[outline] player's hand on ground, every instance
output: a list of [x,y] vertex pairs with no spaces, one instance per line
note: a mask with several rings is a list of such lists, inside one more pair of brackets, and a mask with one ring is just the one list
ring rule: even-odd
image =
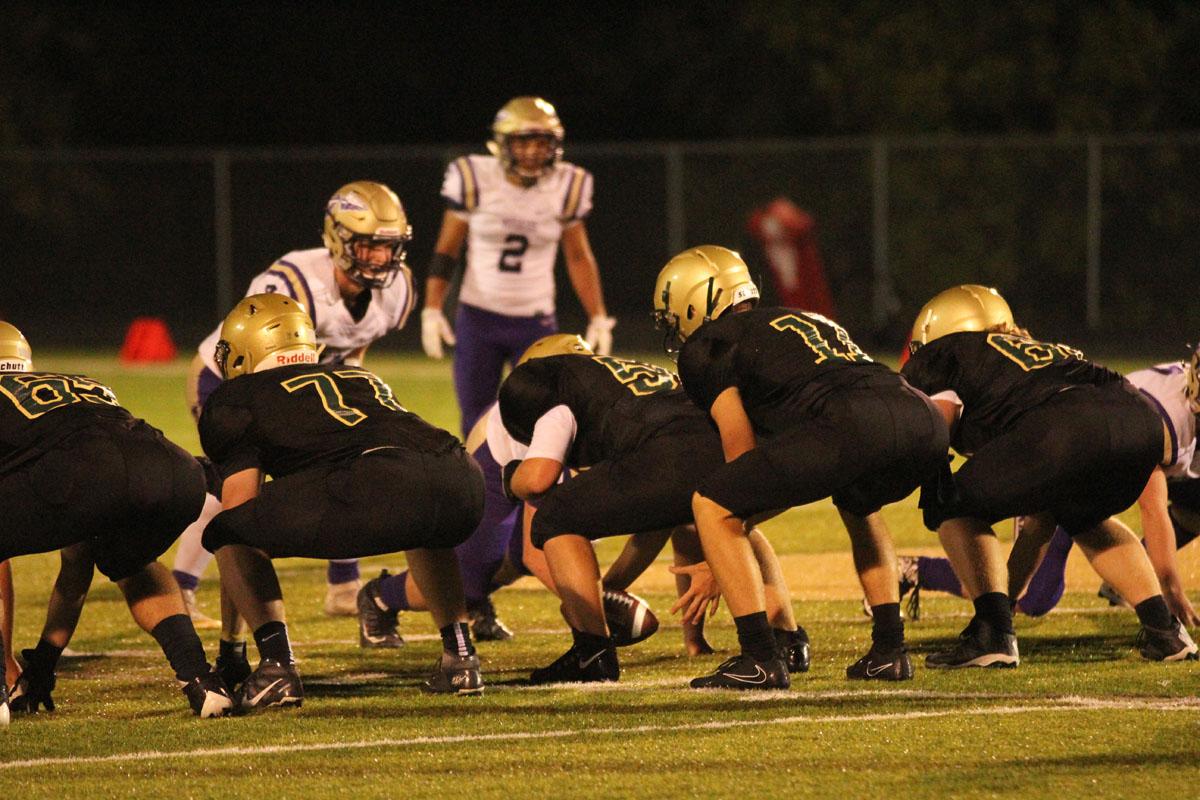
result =
[[719,587],[706,562],[701,562],[697,564],[685,566],[670,566],[670,572],[677,575],[686,575],[690,577],[689,587],[669,610],[673,614],[683,611],[682,622],[686,624],[693,624],[704,621],[706,610],[709,617],[713,616],[718,609],[721,595]]
[[590,347],[599,355],[610,355],[612,350],[612,331],[616,323],[615,318],[608,316],[598,316],[591,317],[584,337]]
[[443,344],[453,346],[456,342],[453,330],[441,310],[434,308],[424,308],[421,314],[421,340],[424,351],[428,357],[439,359],[443,358]]
[[1200,616],[1193,607],[1182,585],[1177,581],[1164,581],[1162,585],[1164,598],[1171,612],[1188,628],[1200,625]]

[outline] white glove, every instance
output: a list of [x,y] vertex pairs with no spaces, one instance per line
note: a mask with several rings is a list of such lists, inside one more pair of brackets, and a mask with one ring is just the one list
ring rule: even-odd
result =
[[424,351],[428,357],[437,359],[443,358],[443,343],[453,346],[456,342],[453,330],[440,309],[434,308],[424,308],[421,313],[421,340]]
[[585,339],[590,347],[599,355],[610,355],[612,348],[612,330],[615,326],[616,322],[615,318],[608,316],[601,316],[597,315],[590,318],[585,335]]

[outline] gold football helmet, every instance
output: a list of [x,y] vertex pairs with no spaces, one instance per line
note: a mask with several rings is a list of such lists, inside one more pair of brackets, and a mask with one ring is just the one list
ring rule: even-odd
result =
[[1191,360],[1185,364],[1185,373],[1186,385],[1185,392],[1192,412],[1200,415],[1200,344],[1192,352]]
[[[412,229],[398,196],[384,184],[370,181],[356,181],[340,188],[327,203],[324,221],[323,238],[335,264],[354,281],[367,288],[381,288],[390,285],[401,270],[406,270],[405,248],[412,236]],[[373,257],[373,251],[383,249],[386,258]]]
[[215,360],[224,378],[230,379],[264,369],[294,363],[316,363],[319,351],[312,321],[302,306],[284,294],[264,293],[249,296],[240,301],[226,318],[221,327],[220,339],[216,347]]
[[594,351],[580,335],[560,333],[540,338],[527,348],[517,362],[517,367],[532,359],[558,355],[593,355]]
[[914,353],[922,346],[951,333],[974,331],[1018,331],[1010,307],[996,289],[977,284],[966,284],[945,290],[934,297],[919,312],[911,333],[910,352]]
[[0,372],[26,372],[30,370],[32,365],[32,356],[31,349],[26,339],[19,329],[7,322],[0,321]]
[[737,252],[715,245],[704,245],[686,250],[670,260],[659,273],[654,290],[654,316],[657,327],[665,331],[664,348],[669,354],[676,355],[682,344],[702,324],[718,317],[731,307],[748,300],[756,302],[761,296],[746,264]]
[[[522,96],[511,99],[496,114],[492,127],[493,138],[487,143],[489,151],[500,160],[502,166],[506,172],[517,176],[525,185],[531,185],[544,175],[549,174],[562,156],[565,131],[553,105],[540,97]],[[513,140],[536,137],[548,138],[550,146],[549,155],[542,164],[534,166],[522,166],[512,152]]]

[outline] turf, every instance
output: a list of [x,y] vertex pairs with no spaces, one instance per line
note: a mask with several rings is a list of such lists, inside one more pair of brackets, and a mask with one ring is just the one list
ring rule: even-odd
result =
[[[708,624],[716,656],[688,659],[667,609],[672,601],[670,577],[662,560],[634,587],[657,609],[664,628],[647,642],[622,651],[623,683],[596,689],[526,687],[522,678],[561,653],[569,642],[554,599],[528,578],[495,595],[501,617],[518,632],[515,641],[479,645],[490,687],[481,699],[429,698],[416,689],[440,649],[428,617],[412,613],[401,618],[409,646],[389,653],[359,650],[354,620],[322,616],[324,564],[297,559],[278,562],[307,697],[300,710],[202,722],[191,717],[154,642],[134,626],[114,586],[97,580],[72,646],[80,655],[63,660],[54,713],[18,718],[0,739],[0,788],[19,790],[21,797],[144,796],[221,797],[250,792],[278,797],[373,796],[561,797],[810,796],[1192,796],[1200,774],[1200,671],[1195,664],[1163,665],[1143,662],[1132,647],[1136,619],[1094,597],[1096,578],[1073,556],[1061,608],[1041,620],[1017,619],[1024,663],[1015,671],[936,673],[919,667],[924,654],[951,639],[965,622],[968,605],[946,596],[925,596],[922,620],[907,627],[918,665],[916,679],[901,686],[847,683],[842,670],[866,648],[870,628],[861,615],[844,535],[829,504],[815,504],[768,523],[767,532],[782,557],[799,618],[813,636],[814,667],[787,691],[752,695],[688,691],[686,680],[711,668],[736,645],[731,623],[723,611]],[[125,405],[194,450],[198,442],[182,401],[183,363],[125,371],[108,358],[39,358],[38,368],[78,371],[111,384]],[[457,423],[447,366],[416,359],[372,359],[407,407],[452,430]],[[16,560],[18,647],[34,643],[57,563],[54,555]],[[885,512],[902,550],[936,552],[912,499]],[[1182,563],[1192,587],[1200,576],[1200,555],[1184,550]],[[216,610],[214,567],[200,589],[202,604]],[[393,556],[367,560],[364,573],[403,562]],[[602,561],[613,558],[620,540],[601,545]],[[211,653],[216,634],[203,634]]]

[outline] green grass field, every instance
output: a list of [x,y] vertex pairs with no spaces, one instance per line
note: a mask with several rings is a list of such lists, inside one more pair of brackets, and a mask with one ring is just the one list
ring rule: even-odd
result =
[[[1024,663],[1015,671],[930,672],[920,666],[924,654],[952,638],[966,621],[969,605],[952,597],[925,596],[921,621],[907,626],[918,669],[915,680],[899,686],[847,683],[842,670],[867,648],[870,627],[861,615],[849,554],[832,506],[819,504],[790,512],[765,526],[783,561],[800,620],[813,638],[813,668],[787,691],[748,695],[689,691],[686,680],[709,670],[736,645],[732,624],[724,610],[709,625],[709,640],[723,653],[691,661],[683,653],[678,625],[666,614],[674,591],[663,559],[633,588],[652,602],[663,625],[656,637],[622,652],[623,682],[598,688],[537,688],[520,685],[530,669],[556,658],[570,643],[555,600],[529,578],[495,595],[500,616],[518,633],[515,641],[480,645],[489,688],[481,698],[429,698],[416,689],[441,649],[427,615],[402,616],[408,647],[391,653],[359,650],[355,620],[323,617],[324,562],[296,559],[277,562],[307,695],[301,710],[202,722],[192,718],[154,641],[134,626],[115,587],[98,579],[72,646],[79,654],[61,664],[55,713],[17,718],[0,739],[0,787],[19,797],[222,797],[252,793],[268,797],[685,797],[697,796],[876,797],[1006,796],[1189,797],[1200,783],[1200,667],[1145,663],[1132,647],[1136,618],[1094,597],[1098,580],[1074,554],[1068,572],[1068,592],[1057,610],[1041,620],[1017,619]],[[81,372],[110,384],[124,404],[191,450],[199,445],[183,403],[184,363],[126,371],[109,358],[38,357],[37,368]],[[407,407],[448,428],[458,427],[447,364],[390,356],[371,361]],[[58,559],[44,554],[16,560],[17,646],[35,643]],[[902,552],[937,552],[912,499],[885,512]],[[1200,555],[1185,549],[1181,560],[1191,586],[1200,587]],[[202,606],[216,612],[214,566],[200,588]],[[366,561],[364,573],[403,563],[400,555]],[[620,539],[601,543],[601,560],[614,558]],[[216,634],[204,632],[206,645],[215,656]]]

